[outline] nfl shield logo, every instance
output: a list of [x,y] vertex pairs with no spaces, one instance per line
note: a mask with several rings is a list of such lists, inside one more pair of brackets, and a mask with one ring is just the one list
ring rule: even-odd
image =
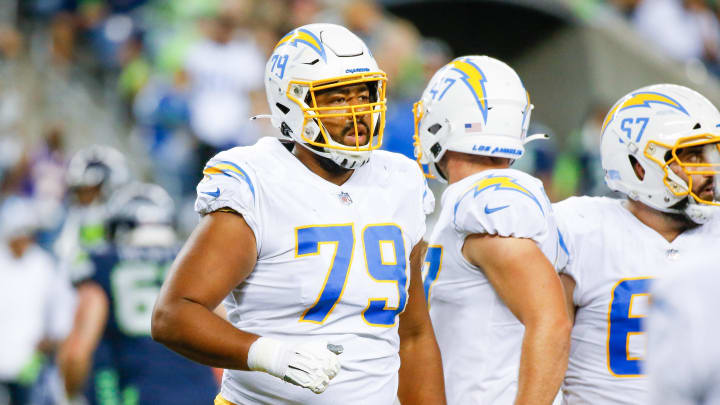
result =
[[352,200],[349,194],[345,192],[340,192],[338,195],[338,196],[340,200],[344,205],[348,205],[352,204]]

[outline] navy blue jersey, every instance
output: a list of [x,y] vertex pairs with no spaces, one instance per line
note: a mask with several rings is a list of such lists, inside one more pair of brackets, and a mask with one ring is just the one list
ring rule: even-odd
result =
[[121,404],[155,405],[159,404],[188,405],[211,404],[218,391],[218,386],[210,368],[195,363],[171,351],[150,338],[151,314],[166,272],[177,252],[177,248],[118,248],[108,247],[89,255],[95,270],[85,282],[95,282],[106,292],[110,303],[108,322],[101,341],[95,354],[92,380],[87,391],[89,403],[98,405]]

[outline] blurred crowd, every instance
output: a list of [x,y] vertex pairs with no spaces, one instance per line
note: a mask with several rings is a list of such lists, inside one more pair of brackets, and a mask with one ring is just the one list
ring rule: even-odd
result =
[[[1,350],[16,346],[7,333],[0,334],[0,383],[11,382],[11,387],[41,387],[45,394],[54,383],[43,377],[53,350],[72,324],[73,300],[69,280],[82,277],[84,250],[104,241],[103,206],[116,187],[132,179],[157,183],[169,192],[179,209],[177,221],[181,236],[187,234],[198,220],[192,212],[194,190],[206,161],[218,151],[237,145],[248,145],[277,131],[266,121],[247,118],[267,112],[263,82],[265,61],[279,39],[294,27],[318,21],[343,24],[366,42],[389,79],[387,123],[383,148],[412,156],[413,106],[433,72],[453,58],[453,50],[440,39],[423,37],[412,23],[391,15],[374,0],[3,0],[0,9],[0,276],[0,329],[7,331],[11,322],[24,326],[13,337],[22,340],[24,349],[9,357]],[[711,72],[720,74],[720,3],[712,0],[606,0],[592,3],[608,3],[625,16],[640,33],[677,61],[699,61]],[[577,193],[606,194],[599,162],[597,134],[609,105],[596,105],[589,111],[586,123],[573,134],[556,134],[571,142],[533,142],[526,156],[516,164],[542,179],[553,201]],[[11,267],[35,269],[34,278],[12,279]],[[33,290],[33,296],[23,301],[24,311],[16,312],[19,292]],[[553,133],[537,121],[530,133]],[[34,302],[45,292],[52,302]]]
[[261,136],[274,135],[274,129],[264,120],[251,121],[247,118],[267,111],[263,82],[264,62],[281,36],[294,27],[317,21],[342,23],[367,41],[380,65],[389,75],[391,86],[385,147],[411,156],[412,106],[431,73],[451,59],[452,51],[440,40],[422,38],[412,23],[390,16],[373,0],[324,1],[320,0],[190,0],[178,2],[143,0],[13,0],[0,18],[0,137],[3,146],[0,158],[0,171],[4,174],[3,195],[19,193],[63,205],[66,188],[62,173],[71,152],[92,144],[104,144],[125,152],[135,177],[160,183],[180,202],[191,198],[203,164],[218,151],[236,145],[251,145]]
[[720,24],[718,20],[720,16],[720,2],[713,0],[608,0],[617,10],[628,18],[632,25],[644,39],[655,45],[657,50],[674,60],[680,62],[698,62],[704,64],[709,71],[716,75],[720,74]]

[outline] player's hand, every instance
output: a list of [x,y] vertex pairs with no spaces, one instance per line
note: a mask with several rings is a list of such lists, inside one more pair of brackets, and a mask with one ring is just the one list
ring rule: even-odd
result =
[[324,392],[332,378],[338,374],[340,367],[338,356],[343,350],[342,346],[329,344],[325,341],[311,341],[295,345],[291,345],[274,339],[261,337],[253,343],[248,354],[248,367],[252,370],[263,371],[296,385],[309,389],[317,394]]

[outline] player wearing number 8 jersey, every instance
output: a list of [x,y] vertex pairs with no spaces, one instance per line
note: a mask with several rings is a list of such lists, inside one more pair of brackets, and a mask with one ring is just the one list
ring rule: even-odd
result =
[[646,386],[643,364],[645,345],[643,318],[647,315],[652,279],[686,272],[711,263],[710,252],[717,251],[718,230],[710,224],[719,206],[717,186],[720,169],[720,113],[706,98],[690,89],[674,85],[654,85],[633,91],[619,100],[607,115],[602,129],[601,156],[608,186],[628,196],[627,201],[606,198],[574,197],[556,204],[555,210],[570,253],[569,263],[562,276],[570,311],[575,315],[569,364],[563,387],[564,404],[645,404]]
[[[153,326],[156,338],[197,361],[226,368],[218,404],[392,404],[398,396],[407,404],[444,404],[440,358],[424,302],[420,275],[420,242],[425,230],[425,216],[432,208],[433,200],[421,172],[413,161],[396,154],[377,150],[383,134],[385,103],[385,78],[361,40],[342,27],[323,23],[297,28],[280,40],[266,67],[266,88],[274,125],[279,126],[283,139],[265,138],[252,147],[235,148],[221,153],[208,162],[198,189],[196,209],[204,217],[177,262],[156,309]],[[210,310],[224,298],[230,324],[214,316]]]

